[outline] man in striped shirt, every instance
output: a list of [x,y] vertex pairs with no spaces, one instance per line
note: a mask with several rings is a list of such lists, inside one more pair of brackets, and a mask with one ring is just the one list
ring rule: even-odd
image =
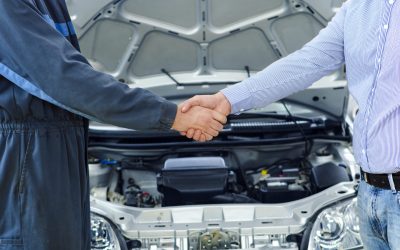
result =
[[[359,188],[358,199],[359,209],[364,212],[359,213],[360,218],[362,239],[367,249],[400,249],[400,192],[400,178],[398,174],[400,170],[400,7],[400,0],[349,0],[343,6],[326,28],[321,31],[318,36],[308,43],[303,48],[276,62],[254,76],[211,96],[198,96],[186,102],[183,111],[188,110],[191,106],[198,105],[214,109],[226,115],[264,106],[306,88],[322,77],[338,69],[346,62],[348,85],[350,92],[360,106],[354,125],[353,149],[357,161],[365,173]],[[389,184],[382,188],[372,185],[375,179]],[[200,132],[191,130],[188,134],[189,137],[199,138]]]
[[108,75],[94,70],[79,52],[78,40],[69,16],[65,0],[0,0],[0,250],[85,250],[90,249],[90,213],[87,156],[88,118],[123,127],[134,129],[186,131],[192,125],[197,126],[211,136],[216,136],[226,118],[217,112],[198,107],[200,112],[181,113],[175,104],[141,88],[130,88]]

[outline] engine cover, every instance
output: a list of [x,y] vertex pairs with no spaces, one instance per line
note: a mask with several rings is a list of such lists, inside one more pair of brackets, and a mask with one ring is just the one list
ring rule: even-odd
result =
[[195,204],[207,200],[211,197],[225,193],[229,178],[229,172],[227,167],[223,158],[219,157],[195,157],[191,158],[183,158],[169,159],[166,161],[162,170],[157,177],[158,191],[164,195],[163,203],[167,206],[189,204]]

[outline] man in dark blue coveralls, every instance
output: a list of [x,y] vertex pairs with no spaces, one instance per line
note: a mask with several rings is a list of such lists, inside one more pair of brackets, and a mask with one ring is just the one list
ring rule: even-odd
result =
[[90,249],[90,231],[89,198],[86,148],[88,123],[86,118],[133,129],[173,129],[183,132],[192,127],[200,129],[209,135],[207,139],[217,135],[226,118],[213,111],[201,107],[189,114],[184,114],[177,110],[176,105],[143,89],[131,89],[108,75],[95,71],[80,53],[77,39],[64,0],[0,0],[0,150],[1,154],[0,163],[0,249],[69,250]]

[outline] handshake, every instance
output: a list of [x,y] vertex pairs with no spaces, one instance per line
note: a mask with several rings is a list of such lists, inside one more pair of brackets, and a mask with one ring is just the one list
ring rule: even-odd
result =
[[178,108],[175,120],[171,128],[178,131],[183,135],[194,140],[203,142],[211,140],[219,134],[227,120],[227,116],[231,111],[231,105],[228,100],[221,92],[213,95],[206,95],[196,96],[184,102],[178,106]]

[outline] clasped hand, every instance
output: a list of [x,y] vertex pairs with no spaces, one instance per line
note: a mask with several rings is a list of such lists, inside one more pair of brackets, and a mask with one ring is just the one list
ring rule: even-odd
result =
[[221,92],[213,95],[207,95],[195,96],[179,105],[178,107],[177,114],[172,129],[179,131],[183,135],[194,140],[203,142],[209,140],[211,140],[219,134],[227,120],[227,116],[231,110],[231,105],[225,96]]

